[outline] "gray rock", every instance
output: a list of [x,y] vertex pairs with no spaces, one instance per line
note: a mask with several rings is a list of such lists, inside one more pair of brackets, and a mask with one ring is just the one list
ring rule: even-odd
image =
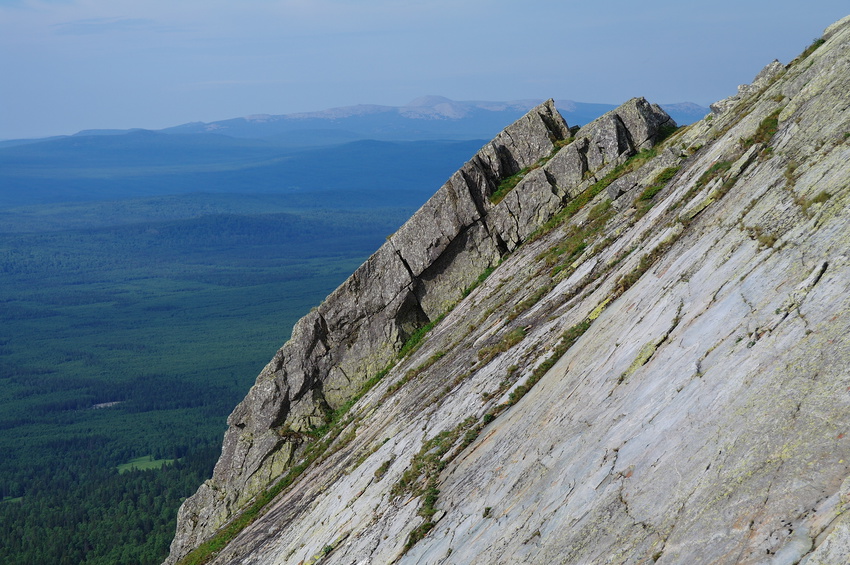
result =
[[609,159],[620,159],[653,140],[660,126],[671,121],[660,109],[636,98],[616,110],[604,123],[616,124],[616,135],[627,142],[610,148],[606,127],[590,127],[581,138],[555,155],[550,165],[534,169],[496,206],[489,199],[502,179],[536,165],[559,149],[556,143],[567,139],[571,132],[550,100],[537,107],[492,140],[444,184],[430,200],[320,306],[296,324],[290,341],[281,348],[228,419],[222,454],[211,479],[182,506],[169,564],[212,534],[283,473],[301,453],[306,437],[303,433],[324,423],[326,413],[344,404],[366,380],[384,368],[393,359],[406,339],[423,325],[451,308],[483,270],[494,265],[561,209],[564,201],[580,192],[579,186],[587,169],[585,151],[592,146],[611,153]]
[[727,98],[711,104],[710,108],[714,114],[722,114],[742,100],[766,87],[772,80],[785,70],[785,66],[781,64],[778,60],[774,60],[763,68],[757,75],[752,83],[748,84],[739,85],[736,94]]
[[578,137],[575,141],[559,152],[546,164],[546,170],[554,181],[558,195],[562,197],[568,194],[572,197],[576,194],[569,194],[570,189],[576,190],[582,183],[590,169],[587,157],[590,142],[587,137]]
[[618,164],[641,149],[648,149],[662,136],[665,128],[675,129],[676,123],[659,106],[648,103],[644,98],[633,98],[615,110],[601,117],[580,129],[576,136],[578,138],[583,137],[593,141],[586,150],[587,167],[591,170],[597,170],[608,164]]
[[[212,477],[181,509],[170,564],[206,539],[304,454],[304,431],[324,421],[325,411],[339,407],[371,376],[395,359],[394,367],[353,406],[333,445],[210,562],[215,563],[336,563],[748,563],[843,562],[848,553],[846,505],[850,347],[850,163],[845,132],[850,131],[850,22],[833,28],[824,45],[799,64],[756,80],[761,85],[715,118],[671,139],[614,191],[633,193],[666,166],[682,168],[642,217],[624,212],[595,217],[609,194],[602,193],[558,227],[531,234],[599,178],[662,136],[670,120],[655,106],[637,98],[578,131],[575,141],[551,155],[569,131],[549,101],[514,124],[465,164],[410,221],[297,327],[230,418],[222,456]],[[414,329],[444,313],[444,317],[413,354],[397,360],[399,348]],[[526,167],[534,167],[497,205],[490,200],[500,181]],[[769,115],[779,115],[777,132],[762,145],[746,143]],[[432,511],[425,512],[421,492],[428,486],[438,490]],[[463,292],[485,268],[496,270],[465,298]],[[411,534],[439,514],[428,533],[409,545]]]
[[506,249],[497,235],[491,234],[481,220],[491,206],[487,200],[498,181],[552,153],[554,142],[569,136],[569,129],[550,100],[535,108],[486,145],[395,234],[316,310],[297,323],[291,338],[259,376],[254,387],[230,416],[222,453],[212,479],[182,506],[177,534],[172,545],[172,561],[210,535],[256,495],[283,473],[298,451],[298,444],[287,441],[280,433],[301,432],[324,423],[325,413],[345,403],[364,381],[385,367],[410,335],[453,303],[485,267],[495,264]]

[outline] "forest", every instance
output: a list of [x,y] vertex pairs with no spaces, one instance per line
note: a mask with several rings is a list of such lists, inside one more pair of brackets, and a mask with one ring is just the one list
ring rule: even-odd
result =
[[[0,241],[0,443],[0,564],[145,564],[160,563],[167,554],[179,504],[210,476],[219,452],[226,419],[264,365],[287,338],[294,322],[335,288],[411,214],[415,207],[362,207],[362,200],[347,206],[331,192],[311,198],[262,195],[191,194],[177,197],[49,205],[3,210]],[[134,469],[133,461],[148,461]]]
[[339,285],[407,219],[483,142],[478,141],[326,142],[318,148],[261,139],[239,139],[213,134],[177,135],[137,130],[111,135],[76,135],[53,139],[0,143],[0,462],[0,564],[159,564],[167,555],[180,503],[210,476],[220,451],[227,415],[245,395],[260,371],[289,337],[293,324]]
[[[479,111],[462,120],[418,120],[384,115],[272,122],[222,121],[231,137],[194,124],[158,131],[137,130],[89,132],[40,140],[0,140],[0,451],[0,564],[159,564],[167,555],[179,505],[209,476],[218,457],[227,416],[247,392],[258,373],[289,336],[293,324],[332,291],[491,137],[522,113]],[[611,108],[607,105],[567,103],[569,123],[589,121]]]

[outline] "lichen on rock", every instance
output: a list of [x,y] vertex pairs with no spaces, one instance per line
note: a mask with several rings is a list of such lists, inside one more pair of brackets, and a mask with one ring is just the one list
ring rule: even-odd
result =
[[[322,304],[296,325],[292,338],[275,356],[229,419],[223,451],[213,477],[182,508],[169,562],[174,563],[216,532],[320,443],[327,447],[217,554],[208,556],[212,563],[298,563],[320,558],[322,563],[758,563],[843,563],[850,552],[844,513],[850,469],[850,380],[850,148],[850,18],[831,27],[803,64],[770,64],[749,87],[716,106],[714,116],[668,137],[674,124],[658,107],[638,98],[572,133],[549,100],[506,129],[452,176],[418,212]],[[348,412],[322,441],[309,436],[343,406]],[[400,358],[401,345],[427,323],[432,331]],[[495,203],[490,199],[502,181],[524,171]]]

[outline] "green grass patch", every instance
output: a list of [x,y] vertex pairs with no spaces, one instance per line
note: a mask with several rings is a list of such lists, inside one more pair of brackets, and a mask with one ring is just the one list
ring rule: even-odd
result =
[[[503,412],[514,405],[530,391],[555,364],[576,342],[590,327],[593,321],[588,318],[568,328],[561,336],[551,355],[537,367],[525,382],[511,391],[506,402],[499,404],[483,416],[480,426],[482,427],[492,422]],[[502,389],[507,386],[507,382],[503,382],[496,394],[501,394]]]
[[815,51],[822,45],[825,43],[825,40],[821,38],[816,38],[799,56],[792,61],[791,65],[801,62],[811,55]]
[[832,195],[826,191],[822,191],[810,200],[808,201],[810,204],[814,204],[826,202]]
[[644,201],[651,200],[657,193],[661,191],[680,169],[681,167],[676,166],[666,168],[654,179],[653,183],[644,190],[638,198],[638,200]]
[[[424,498],[417,514],[424,518],[424,522],[412,530],[405,545],[405,552],[425,536],[435,525],[432,520],[437,511],[436,505],[440,491],[437,487],[440,473],[459,453],[474,441],[484,426],[472,417],[468,417],[452,429],[442,431],[432,438],[424,442],[420,450],[413,458],[409,467],[391,489],[391,495],[395,497],[407,493]],[[451,454],[449,452],[457,443],[460,438],[460,443]]]
[[380,481],[386,473],[391,465],[394,459],[394,457],[385,461],[378,467],[374,473],[374,476],[377,481]]
[[804,198],[799,196],[795,196],[795,201],[801,208],[803,212],[807,217],[811,215],[810,209],[813,204],[821,204],[829,200],[832,195],[826,191],[822,191],[811,198]]
[[636,209],[637,211],[636,218],[641,218],[653,205],[653,199],[660,191],[664,189],[672,178],[677,174],[681,167],[676,166],[666,168],[662,171],[657,176],[650,185],[646,187],[638,197],[636,203]]
[[505,196],[513,190],[530,172],[539,168],[546,164],[561,149],[573,141],[573,137],[563,140],[555,140],[553,149],[549,155],[543,157],[533,164],[520,170],[512,175],[501,180],[497,188],[489,197],[492,204],[497,204],[503,200]]
[[383,398],[385,400],[406,384],[417,377],[423,372],[429,368],[443,357],[447,353],[444,351],[438,351],[432,355],[423,363],[419,366],[413,369],[407,371],[403,377],[389,386]]
[[[586,221],[580,226],[570,225],[557,245],[538,256],[538,260],[545,260],[546,265],[552,267],[552,276],[560,275],[564,276],[573,270],[573,264],[599,235],[609,220],[614,216],[615,212],[609,199],[605,199],[590,210]],[[542,296],[532,296],[521,304],[510,314],[513,318],[538,301]],[[530,298],[534,301],[529,303]]]
[[515,306],[508,316],[508,320],[511,321],[515,319],[532,307],[551,291],[554,286],[552,283],[547,283],[540,287],[535,292]]
[[808,200],[809,204],[814,204],[826,202],[832,195],[826,191],[822,191],[814,197],[812,199]]
[[[710,182],[730,169],[732,164],[732,160],[725,160],[714,163],[708,170],[706,170],[682,198],[679,203],[684,202],[689,200],[706,186]],[[674,208],[679,205],[678,203]]]
[[488,278],[495,270],[497,266],[492,266],[485,269],[472,284],[465,289],[462,294],[463,298],[467,296]]
[[121,464],[116,467],[119,473],[123,473],[134,470],[143,470],[160,469],[165,465],[169,465],[174,463],[175,459],[155,459],[150,455],[132,459],[125,463]]
[[778,117],[783,108],[779,108],[764,118],[760,123],[753,136],[746,139],[744,143],[745,147],[749,147],[757,143],[767,144],[770,141],[777,131],[779,122]]
[[491,203],[495,205],[501,202],[507,194],[511,192],[528,173],[537,168],[541,165],[533,165],[522,169],[516,173],[502,180],[495,191],[489,196]]
[[614,297],[619,297],[635,284],[639,279],[645,273],[671,248],[679,237],[671,237],[663,242],[647,253],[641,256],[637,266],[630,272],[620,277],[615,285]]
[[400,359],[405,357],[418,349],[426,335],[440,322],[444,319],[448,312],[445,312],[433,320],[417,330],[408,338],[398,353],[398,358]]
[[554,365],[575,343],[591,326],[592,322],[589,318],[572,326],[563,333],[552,354],[542,363],[537,367],[527,381],[522,385],[514,389],[509,395],[505,408],[512,406],[518,402]]
[[527,331],[523,328],[516,328],[503,337],[498,343],[488,346],[482,347],[477,354],[479,361],[483,364],[487,363],[500,353],[506,352],[524,339]]

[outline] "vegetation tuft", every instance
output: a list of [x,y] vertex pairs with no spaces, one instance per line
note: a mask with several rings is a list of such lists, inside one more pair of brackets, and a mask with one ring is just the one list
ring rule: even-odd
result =
[[494,272],[498,265],[492,266],[485,269],[472,284],[465,289],[462,294],[463,298],[467,296],[481,284]]
[[636,200],[635,205],[636,212],[635,219],[638,219],[644,216],[654,204],[653,199],[660,191],[664,189],[669,182],[675,175],[679,171],[681,167],[676,166],[666,168],[654,179],[652,183],[643,190]]
[[438,351],[429,357],[424,363],[413,369],[408,370],[403,377],[388,387],[384,397],[385,400],[406,384],[420,375],[426,370],[432,366],[443,357],[447,353],[444,351]]
[[564,140],[558,140],[554,142],[554,147],[550,154],[539,159],[536,163],[524,168],[512,175],[501,180],[497,188],[489,197],[492,204],[497,204],[503,200],[505,196],[513,190],[530,172],[539,168],[546,164],[559,150],[572,142],[575,138],[571,137]]
[[[469,417],[450,430],[442,431],[432,438],[424,442],[420,450],[414,457],[409,467],[391,489],[391,495],[395,497],[408,493],[414,496],[424,496],[418,515],[424,518],[424,522],[411,532],[404,550],[409,549],[429,532],[434,526],[432,519],[437,510],[436,505],[439,495],[438,482],[439,474],[451,460],[473,441],[480,431],[481,425],[476,423],[475,418]],[[453,454],[447,455],[460,437],[463,433],[462,445],[456,449]]]
[[815,51],[822,45],[826,42],[823,38],[815,38],[812,42],[798,57],[793,60],[791,64],[796,64],[801,62],[811,55]]
[[782,110],[780,107],[770,114],[761,121],[756,131],[752,137],[746,139],[744,143],[745,147],[749,147],[757,143],[766,144],[770,141],[775,134],[778,128],[778,117]]
[[[704,172],[700,177],[672,208],[675,208],[683,202],[687,202],[703,189],[714,179],[722,175],[730,169],[733,162],[730,160],[725,160],[717,162]],[[686,216],[682,215],[677,219],[685,225],[693,219],[694,215]]]
[[[609,220],[614,216],[615,212],[609,199],[605,199],[591,209],[588,213],[587,220],[581,225],[569,225],[559,243],[539,256],[537,260],[544,259],[547,266],[552,267],[552,276],[560,275],[564,276],[572,272],[575,260],[581,257],[592,241],[598,237]],[[509,317],[514,318],[532,306],[554,286],[552,282],[543,287],[516,307]]]
[[630,272],[620,277],[615,285],[614,297],[619,297],[624,293],[664,255],[673,245],[677,238],[673,237],[663,242],[650,251],[641,256],[637,266]]
[[399,359],[403,358],[407,356],[418,349],[426,335],[438,324],[444,319],[448,312],[445,312],[433,320],[417,330],[408,338],[400,350],[398,354]]
[[516,328],[503,337],[498,343],[488,346],[482,347],[477,354],[479,361],[483,364],[487,363],[500,353],[506,352],[525,338],[527,331],[523,328]]

